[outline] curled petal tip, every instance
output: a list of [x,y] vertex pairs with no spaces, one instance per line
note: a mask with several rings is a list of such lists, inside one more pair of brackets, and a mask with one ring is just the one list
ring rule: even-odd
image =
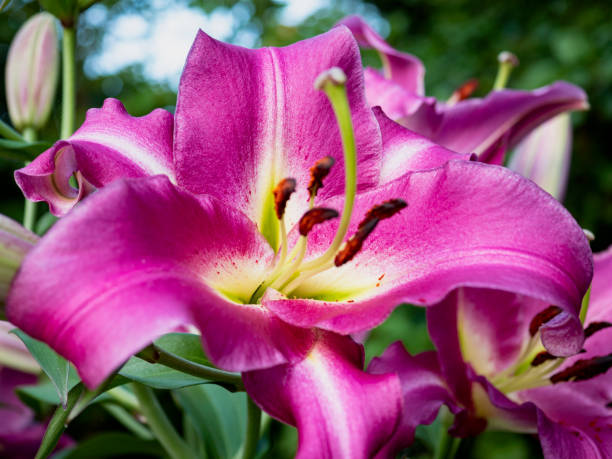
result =
[[510,64],[514,67],[518,66],[519,64],[519,60],[516,55],[508,51],[503,51],[498,54],[498,62],[501,63],[506,63]]
[[337,67],[332,67],[324,71],[315,79],[314,85],[315,89],[323,90],[326,84],[330,83],[335,86],[340,86],[345,84],[347,80],[346,74],[341,68]]

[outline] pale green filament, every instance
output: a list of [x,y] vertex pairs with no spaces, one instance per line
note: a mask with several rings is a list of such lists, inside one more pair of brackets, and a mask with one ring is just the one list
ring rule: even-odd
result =
[[500,90],[505,88],[509,79],[512,69],[518,65],[518,59],[512,54],[508,52],[502,52],[498,57],[499,64],[498,71],[493,87],[493,90]]
[[352,213],[356,191],[357,172],[356,155],[356,146],[352,121],[345,85],[328,81],[323,84],[323,90],[328,97],[334,110],[340,131],[344,153],[345,181],[345,199],[344,206],[340,223],[333,241],[325,253],[318,258],[303,265],[302,271],[313,269],[325,264],[334,258],[343,241],[348,229]]
[[580,313],[579,318],[580,318],[580,322],[584,325],[586,317],[590,302],[591,287],[590,285],[582,301]]

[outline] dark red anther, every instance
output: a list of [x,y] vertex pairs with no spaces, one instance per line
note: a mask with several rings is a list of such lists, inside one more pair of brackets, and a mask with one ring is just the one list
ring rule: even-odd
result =
[[380,220],[373,218],[372,219],[363,221],[359,226],[357,231],[346,243],[342,250],[338,252],[334,260],[335,267],[339,267],[353,259],[354,257],[361,249],[365,240],[374,229]]
[[466,99],[471,96],[471,95],[477,88],[480,82],[476,79],[472,78],[466,82],[461,85],[460,87],[455,90],[452,96],[453,101],[458,102]]
[[302,236],[307,236],[314,226],[321,223],[334,218],[338,218],[339,214],[335,209],[327,208],[322,208],[316,207],[306,212],[301,218],[299,222],[299,231]]
[[545,351],[542,351],[535,356],[531,363],[531,366],[535,367],[540,365],[545,362],[551,360],[555,360],[557,357]]
[[547,322],[551,320],[560,313],[563,311],[560,307],[551,305],[547,308],[543,310],[536,314],[530,323],[529,328],[529,332],[531,336],[534,336],[542,325]]
[[607,372],[612,366],[612,353],[605,356],[596,357],[577,361],[571,366],[551,376],[550,380],[553,384],[566,381],[580,381],[587,380],[599,375]]
[[296,188],[296,183],[295,179],[291,178],[286,178],[281,180],[273,190],[276,214],[279,220],[283,217],[285,210],[287,202],[292,194]]
[[407,207],[407,203],[401,199],[391,199],[373,207],[367,212],[363,221],[359,224],[359,228],[370,220],[374,219],[381,220],[386,219],[391,217],[404,208]]
[[310,169],[311,175],[310,182],[308,186],[308,190],[311,196],[316,196],[319,189],[323,187],[323,179],[330,173],[331,167],[335,164],[335,160],[331,156],[327,156],[317,161]]
[[595,333],[606,328],[612,327],[612,323],[611,323],[603,321],[601,322],[593,322],[588,325],[585,329],[584,331],[585,335],[585,339],[591,336]]

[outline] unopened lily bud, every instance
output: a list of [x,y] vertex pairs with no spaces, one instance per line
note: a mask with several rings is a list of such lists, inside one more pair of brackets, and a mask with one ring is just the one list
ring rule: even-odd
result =
[[16,222],[6,216],[0,215],[0,317],[4,317],[3,306],[6,299],[11,282],[24,257],[37,242],[39,237]]
[[57,86],[59,69],[59,59],[58,40],[55,17],[48,13],[39,13],[30,18],[21,28],[13,39],[7,58],[5,77],[8,109],[12,123],[18,129],[30,128],[39,129],[46,123],[52,107]]
[[560,201],[563,199],[568,179],[572,145],[572,127],[569,113],[564,113],[555,117],[543,124],[527,136],[517,147],[508,165],[509,168],[532,180],[542,188]]

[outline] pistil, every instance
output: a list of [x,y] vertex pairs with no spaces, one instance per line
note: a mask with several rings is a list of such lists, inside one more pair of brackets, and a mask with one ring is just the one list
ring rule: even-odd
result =
[[502,51],[498,56],[499,67],[495,82],[494,83],[493,90],[500,90],[505,88],[507,84],[510,75],[514,67],[519,66],[519,61],[517,57],[513,54],[507,51]]

